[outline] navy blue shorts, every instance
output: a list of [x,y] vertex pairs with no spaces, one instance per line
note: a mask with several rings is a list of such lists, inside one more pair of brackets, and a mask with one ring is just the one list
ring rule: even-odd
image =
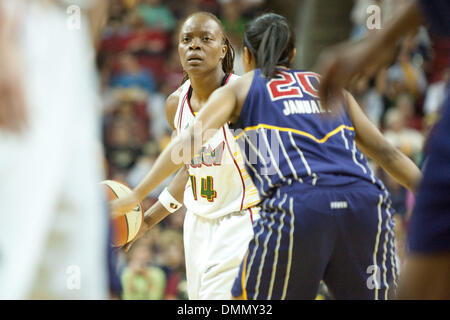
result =
[[274,197],[266,199],[263,203],[260,218],[253,223],[254,236],[249,245],[249,249],[240,267],[239,273],[232,288],[232,296],[247,299],[315,299],[321,279],[324,281],[334,298],[339,299],[386,299],[394,295],[398,278],[394,233],[393,211],[390,207],[389,193],[362,182],[359,187],[331,188],[314,187],[306,189],[297,185],[279,189]]
[[444,112],[441,120],[437,126],[429,142],[429,154],[426,161],[424,171],[424,176],[420,186],[415,208],[410,221],[408,240],[409,250],[415,253],[437,253],[450,252],[450,90],[447,88],[447,97],[444,107]]

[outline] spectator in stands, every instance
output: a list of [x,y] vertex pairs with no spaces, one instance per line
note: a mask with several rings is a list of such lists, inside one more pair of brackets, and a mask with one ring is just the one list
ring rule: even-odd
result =
[[165,261],[165,269],[167,277],[167,284],[165,293],[164,298],[167,300],[176,300],[187,299],[187,292],[186,279],[184,265],[183,247],[182,244],[174,242],[169,242],[164,248],[163,252]]
[[147,25],[152,28],[158,28],[164,30],[170,31],[175,28],[177,23],[175,18],[172,13],[166,5],[160,0],[146,0],[138,6],[138,13],[143,19]]
[[121,277],[122,281],[123,292],[122,299],[127,300],[159,300],[163,298],[165,289],[166,281],[164,271],[159,267],[150,265],[152,255],[148,247],[144,245],[135,244],[129,253],[130,256],[128,265],[123,272]]
[[154,79],[150,71],[142,68],[136,58],[130,53],[125,52],[121,54],[119,59],[120,69],[119,73],[114,76],[111,81],[111,85],[114,87],[124,88],[137,87],[148,92],[148,93],[152,93],[156,91],[156,84]]
[[426,116],[432,113],[438,113],[440,110],[444,100],[445,91],[445,87],[450,84],[450,65],[442,71],[441,80],[433,83],[429,86],[426,92],[425,100],[424,105],[424,112]]
[[411,45],[408,43],[413,40],[406,39],[400,46],[396,61],[396,63],[388,69],[388,81],[397,87],[398,92],[405,90],[413,96],[416,97],[424,93],[427,85],[426,75],[420,66],[415,65],[411,59]]
[[400,110],[396,108],[392,108],[387,112],[385,121],[387,130],[384,133],[385,138],[392,144],[398,148],[404,153],[411,158],[417,163],[421,151],[423,147],[424,138],[422,134],[417,130],[407,127],[405,121],[404,114]]
[[150,28],[146,26],[145,22],[141,16],[137,12],[133,12],[129,14],[128,19],[130,24],[133,28],[133,30],[128,36],[126,40],[126,50],[135,53],[143,53],[155,55],[166,55],[169,45],[169,38],[168,33],[164,30],[157,28]]
[[132,133],[132,123],[128,123],[119,120],[115,120],[110,125],[106,134],[105,147],[105,153],[110,165],[110,170],[129,170],[135,163],[141,151],[141,149],[134,139]]
[[421,118],[417,117],[416,118],[415,102],[414,98],[408,93],[404,92],[397,95],[395,103],[395,107],[399,110],[403,117],[405,121],[405,125],[409,128],[414,128],[412,129],[420,130],[422,126],[422,122]]
[[351,91],[355,98],[357,100],[367,116],[376,126],[380,125],[381,118],[383,114],[385,109],[383,96],[385,90],[386,70],[382,70],[376,74],[375,78],[372,82],[366,77],[361,77],[355,84]]
[[[164,298],[166,300],[188,299],[187,295],[186,278],[184,260],[184,253],[182,229],[176,227],[176,225],[171,225],[170,221],[167,221],[159,236],[156,240],[156,244],[160,251],[159,262],[166,275],[167,283]],[[184,216],[183,212],[177,212],[173,215],[179,215]]]
[[240,6],[238,2],[234,1],[228,1],[221,4],[221,12],[222,18],[221,20],[224,26],[228,33],[234,34],[234,33],[242,35],[245,30],[246,20],[242,15],[242,11]]

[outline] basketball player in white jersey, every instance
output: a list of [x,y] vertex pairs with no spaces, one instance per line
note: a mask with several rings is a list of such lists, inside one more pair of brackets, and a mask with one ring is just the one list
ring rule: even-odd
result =
[[[0,2],[0,48],[0,74],[14,75],[14,79],[0,77],[0,93],[8,86],[8,81],[13,81],[12,85],[23,89],[14,91],[10,85],[5,95],[0,96],[0,106],[2,117],[0,125],[0,299],[107,299],[107,230],[108,222],[102,203],[102,196],[98,183],[102,180],[99,144],[99,120],[92,35],[87,18],[88,13],[106,14],[105,0],[90,1],[30,0],[9,0]],[[80,28],[71,29],[68,23],[71,14],[75,14],[79,8]],[[70,5],[77,5],[73,11],[67,10]],[[102,21],[101,16],[96,15],[96,21]]]
[[[231,288],[241,261],[245,254],[249,240],[253,234],[252,225],[256,209],[251,207],[259,202],[257,191],[245,169],[240,150],[226,124],[220,132],[203,145],[197,157],[178,173],[168,188],[161,194],[157,203],[147,211],[144,228],[141,235],[169,214],[180,208],[183,202],[187,209],[184,225],[184,240],[188,291],[189,299],[231,299]],[[199,12],[188,17],[182,26],[179,37],[179,55],[185,74],[185,81],[178,90],[169,96],[166,102],[167,120],[177,134],[189,127],[200,109],[214,90],[239,77],[232,74],[234,53],[220,22],[215,16],[209,13]],[[141,190],[140,183],[135,190],[139,199],[143,199],[147,194],[146,190]]]

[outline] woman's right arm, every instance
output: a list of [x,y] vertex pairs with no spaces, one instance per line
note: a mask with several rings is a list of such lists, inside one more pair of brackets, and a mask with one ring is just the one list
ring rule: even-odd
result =
[[[145,214],[143,231],[139,236],[149,230],[161,221],[171,214],[158,200],[154,205],[147,210]],[[169,192],[178,202],[182,203],[187,181],[189,177],[187,170],[183,167],[178,171],[176,175],[167,188]]]
[[[125,247],[125,251],[128,251],[134,242],[138,239],[154,226],[171,214],[161,203],[162,202],[158,201],[150,207],[145,213],[144,224],[133,242],[132,242]],[[167,188],[169,192],[178,202],[182,203],[186,184],[189,177],[186,167],[181,167]],[[179,91],[177,90],[168,97],[166,101],[166,118],[173,131],[176,132],[176,128],[174,126],[174,120],[178,106],[179,96]]]
[[350,116],[356,133],[355,138],[358,147],[363,153],[373,160],[402,185],[412,192],[416,193],[422,175],[419,169],[414,162],[387,141],[377,128],[366,116],[354,98],[350,93],[345,92],[345,95]]
[[[176,175],[167,188],[169,192],[178,202],[182,203],[186,184],[189,177],[186,167],[180,168]],[[151,228],[162,220],[170,214],[158,200],[151,208],[147,210],[145,220],[147,230]],[[166,118],[170,127],[171,127],[174,133],[176,133],[176,129],[174,125],[174,120],[178,106],[180,89],[178,89],[169,96],[166,101]]]

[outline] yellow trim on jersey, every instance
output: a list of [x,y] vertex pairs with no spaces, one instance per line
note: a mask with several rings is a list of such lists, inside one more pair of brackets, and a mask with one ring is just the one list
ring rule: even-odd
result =
[[248,254],[249,254],[249,251],[247,251],[247,252],[244,259],[243,269],[241,281],[242,292],[242,296],[243,300],[248,300],[247,294],[245,286],[246,270]]
[[321,139],[319,139],[315,137],[309,133],[291,128],[287,128],[274,126],[265,124],[258,124],[260,125],[250,127],[246,127],[240,134],[235,137],[235,140],[239,139],[245,132],[252,130],[256,130],[260,128],[273,129],[286,132],[290,132],[304,136],[309,138],[317,142],[318,143],[323,143],[327,141],[330,137],[336,134],[344,128],[352,131],[356,130],[352,127],[346,126],[347,125],[342,125],[333,130],[327,134]]
[[249,208],[250,208],[254,205],[260,202],[262,200],[257,199],[259,200],[252,202],[248,204],[247,203],[246,209]]

